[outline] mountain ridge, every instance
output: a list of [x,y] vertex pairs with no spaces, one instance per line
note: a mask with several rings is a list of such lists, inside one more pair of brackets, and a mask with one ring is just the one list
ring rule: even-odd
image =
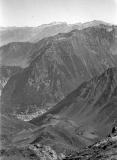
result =
[[[115,41],[116,43],[115,35],[115,31],[111,29],[111,31],[106,28],[101,28],[91,27],[80,31],[78,30],[74,30],[68,33],[64,34],[60,34],[42,40],[35,44],[31,49],[30,59],[29,66],[22,71],[21,73],[17,74],[10,79],[4,88],[2,94],[3,103],[9,103],[4,105],[8,105],[13,107],[19,105],[23,106],[33,104],[39,106],[46,106],[47,103],[57,103],[84,81],[85,81],[95,76],[100,74],[110,67],[116,67],[116,60],[117,56],[113,52],[115,53],[116,49]],[[10,84],[13,87],[12,92],[8,89]],[[114,46],[114,51],[110,48]],[[9,90],[11,92],[11,94],[9,94]]]
[[0,27],[0,32],[1,42],[0,46],[2,46],[11,42],[28,42],[26,41],[33,42],[33,41],[35,42],[44,38],[44,37],[48,37],[54,35],[55,35],[61,32],[68,32],[74,29],[82,29],[93,26],[106,25],[110,26],[111,24],[101,21],[97,20],[93,20],[95,21],[81,23],[69,24],[65,22],[53,22],[48,24],[44,24],[36,27],[27,26],[23,27],[15,27],[17,26],[11,27]]

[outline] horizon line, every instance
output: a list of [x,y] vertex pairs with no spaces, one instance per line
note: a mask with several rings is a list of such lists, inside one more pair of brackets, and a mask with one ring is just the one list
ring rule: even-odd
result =
[[62,24],[72,25],[80,23],[78,24],[82,23],[81,24],[89,23],[95,21],[105,23],[109,25],[113,25],[116,26],[117,24],[115,23],[105,21],[101,20],[94,20],[96,19],[88,21],[81,22],[81,21],[73,23],[69,23],[66,21],[53,21],[48,23],[44,23],[39,25],[30,25],[32,26],[28,25],[19,26],[15,25],[5,26],[0,26],[0,28],[9,28],[7,27],[11,28],[10,27],[14,28],[12,27],[16,28],[14,27],[18,28],[22,28],[27,27],[31,28],[36,27],[41,27],[41,26],[55,24],[55,25],[61,23],[61,24],[64,23]]

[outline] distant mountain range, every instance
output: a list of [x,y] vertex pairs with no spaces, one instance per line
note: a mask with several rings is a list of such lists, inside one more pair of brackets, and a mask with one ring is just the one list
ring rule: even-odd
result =
[[[3,42],[4,44],[4,39],[9,42],[5,42],[5,46],[2,47],[0,49],[0,64],[10,66],[10,65],[15,66],[19,66],[24,67],[28,66],[28,63],[30,55],[32,55],[34,51],[37,52],[37,47],[43,47],[44,41],[46,40],[46,36],[47,37],[53,36],[59,33],[69,32],[76,29],[81,30],[89,27],[106,28],[111,31],[113,27],[115,31],[115,36],[117,39],[117,27],[106,23],[101,21],[93,21],[91,22],[83,23],[71,25],[69,25],[66,23],[52,23],[47,25],[43,25],[38,27],[30,28],[32,27],[14,27],[2,28],[0,29],[1,47],[2,45]],[[18,37],[20,36],[25,38],[28,36],[30,36],[31,32],[35,32],[33,34],[35,33],[34,37],[36,38],[37,36],[37,40],[23,40],[23,38]],[[38,33],[34,30],[39,30]],[[42,39],[43,39],[41,43],[41,40],[40,42],[38,41]],[[29,29],[29,33],[27,33],[28,31]]]
[[111,25],[105,22],[95,20],[90,22],[84,23],[68,24],[64,22],[54,22],[49,24],[45,24],[40,26],[34,27],[0,27],[0,40],[1,38],[0,46],[2,46],[12,42],[27,42],[25,41],[32,42],[36,42],[46,37],[52,36],[57,34],[59,33],[63,33],[68,32],[74,29],[82,29],[88,27],[100,25]]

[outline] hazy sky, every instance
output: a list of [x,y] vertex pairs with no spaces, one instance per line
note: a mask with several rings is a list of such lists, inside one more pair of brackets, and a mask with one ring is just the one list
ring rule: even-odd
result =
[[37,26],[42,24],[46,24],[55,21],[64,21],[69,23],[84,22],[94,20],[94,19],[101,20],[117,24],[117,0],[0,0],[0,26]]

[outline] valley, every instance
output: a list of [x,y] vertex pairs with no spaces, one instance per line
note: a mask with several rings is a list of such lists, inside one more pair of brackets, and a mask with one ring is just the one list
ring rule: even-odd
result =
[[[73,159],[86,160],[90,159],[91,160],[101,159],[106,160],[116,159],[117,142],[116,135],[113,135],[112,130],[113,126],[117,126],[117,44],[117,30],[116,26],[105,23],[101,21],[93,21],[88,23],[71,25],[63,24],[54,24],[41,26],[38,28],[23,28],[19,28],[12,29],[7,32],[4,30],[3,36],[10,37],[2,41],[4,45],[0,47],[1,65],[0,87],[1,91],[1,112],[0,116],[1,122],[1,131],[0,135],[1,139],[0,149],[0,155],[3,160],[19,160],[18,158],[25,160],[62,160]],[[10,38],[11,31],[14,32],[14,37]],[[32,29],[37,31],[35,35],[32,31]],[[48,29],[53,32],[48,34]],[[25,37],[22,37],[25,32]],[[16,31],[18,29],[18,34]]]

